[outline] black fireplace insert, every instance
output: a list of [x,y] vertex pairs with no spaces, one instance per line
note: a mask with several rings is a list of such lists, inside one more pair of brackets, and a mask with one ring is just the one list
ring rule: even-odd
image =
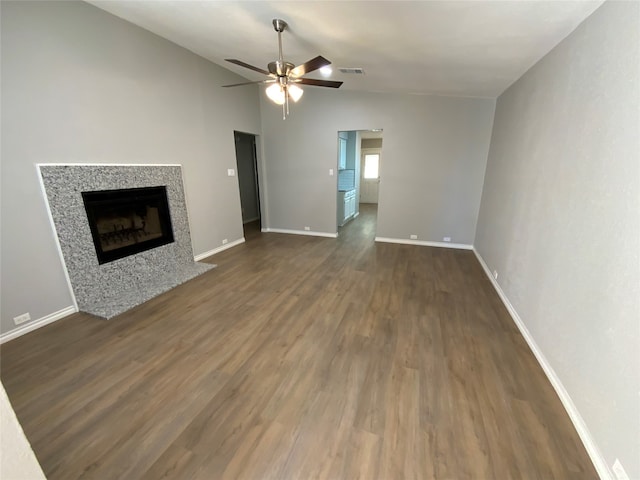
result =
[[170,214],[165,186],[127,189],[82,192],[83,199],[98,260],[102,264],[170,243],[174,241]]

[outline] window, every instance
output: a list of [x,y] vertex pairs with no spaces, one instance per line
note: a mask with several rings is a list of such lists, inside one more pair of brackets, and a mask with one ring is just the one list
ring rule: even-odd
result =
[[364,179],[379,179],[379,154],[365,154],[364,171]]

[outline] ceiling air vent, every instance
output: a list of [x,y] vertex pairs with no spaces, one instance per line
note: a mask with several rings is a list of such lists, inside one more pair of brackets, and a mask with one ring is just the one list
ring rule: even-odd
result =
[[341,73],[346,74],[353,74],[361,75],[365,74],[363,68],[355,67],[342,67],[338,69]]

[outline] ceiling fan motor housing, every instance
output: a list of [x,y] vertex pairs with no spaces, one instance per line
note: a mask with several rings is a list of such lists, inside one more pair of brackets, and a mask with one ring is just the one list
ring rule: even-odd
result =
[[283,62],[277,61],[269,62],[268,67],[269,72],[279,77],[288,76],[295,67],[295,65],[289,62],[284,61]]

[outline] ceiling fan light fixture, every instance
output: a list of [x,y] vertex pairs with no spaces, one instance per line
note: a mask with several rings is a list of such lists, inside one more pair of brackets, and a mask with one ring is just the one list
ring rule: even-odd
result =
[[326,69],[332,62],[319,55],[298,66],[284,60],[282,48],[282,33],[289,27],[284,20],[274,19],[272,23],[278,35],[278,60],[268,63],[268,71],[237,59],[225,59],[231,63],[249,69],[270,77],[266,80],[227,85],[223,87],[233,87],[252,84],[265,83],[272,84],[264,90],[267,96],[275,104],[282,106],[283,120],[289,115],[289,101],[298,102],[303,94],[303,90],[295,83],[332,88],[339,88],[344,82],[304,78],[305,75],[317,70],[322,69],[321,75],[326,76],[331,75],[331,69]]
[[275,83],[267,87],[265,91],[269,99],[278,105],[283,105],[285,102],[285,95],[284,91],[282,87],[279,83]]
[[290,97],[294,102],[298,102],[298,101],[302,96],[304,92],[303,89],[293,84],[294,85],[289,85],[287,89]]

